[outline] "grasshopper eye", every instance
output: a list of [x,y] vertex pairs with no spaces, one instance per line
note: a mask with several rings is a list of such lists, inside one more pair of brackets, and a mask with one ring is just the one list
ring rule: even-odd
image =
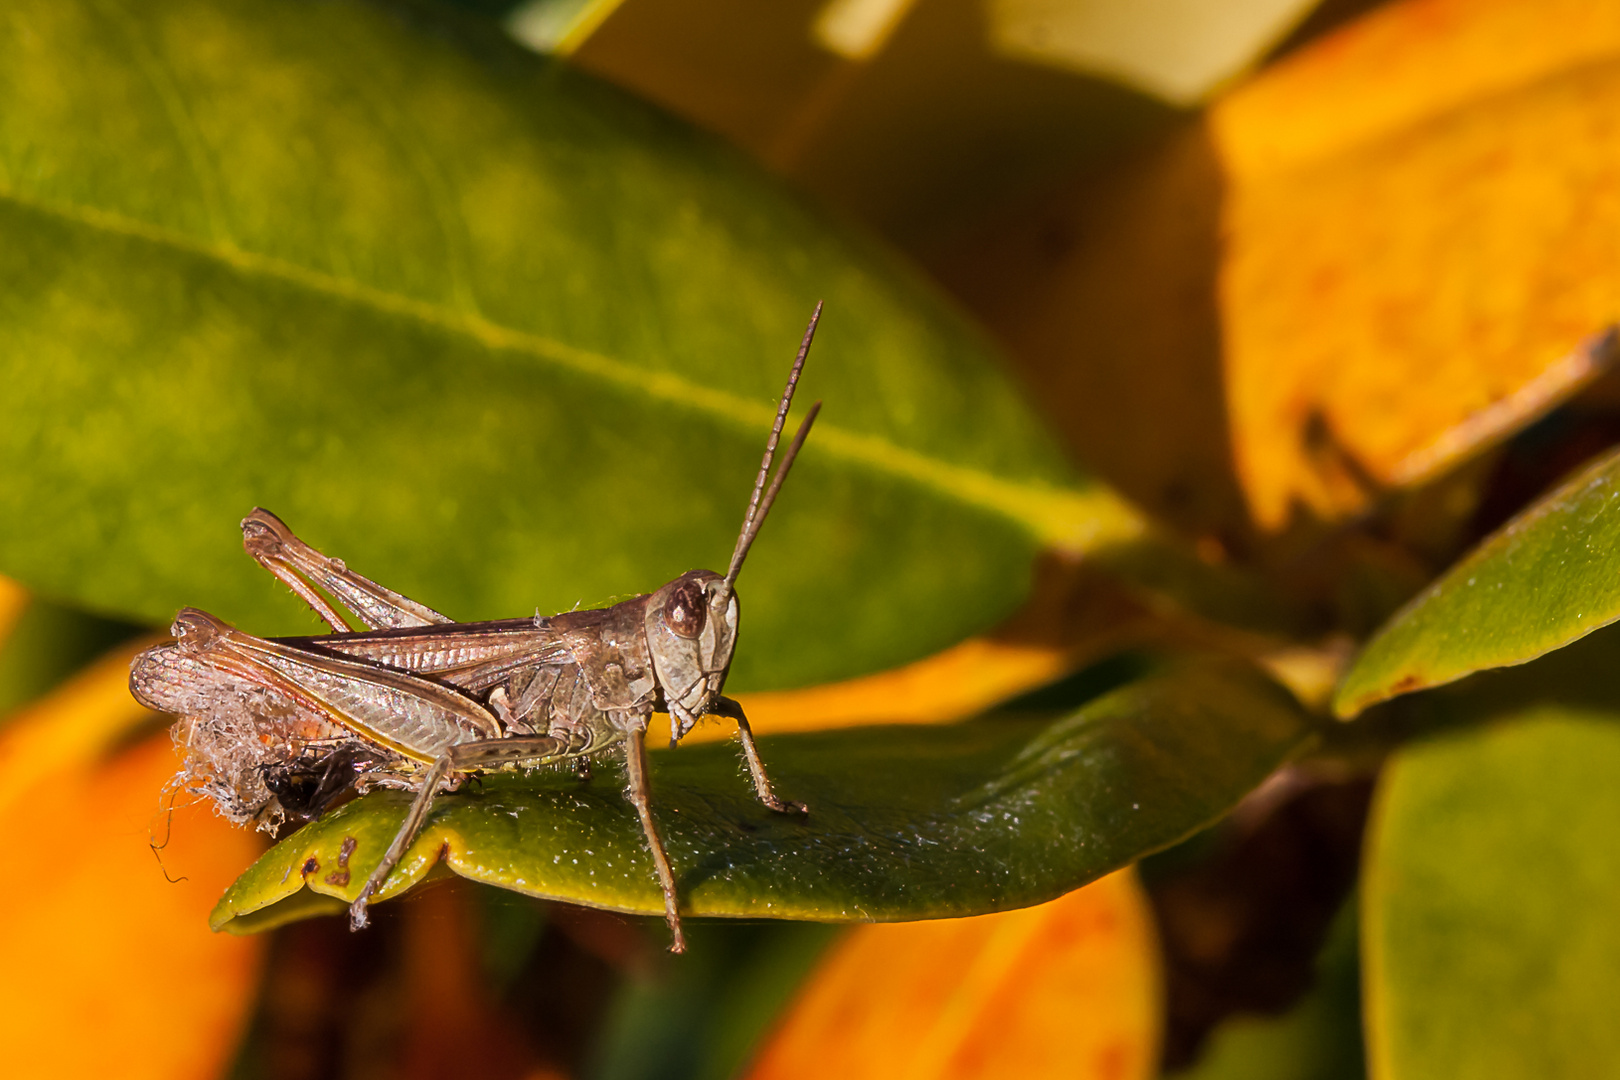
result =
[[663,611],[663,621],[670,631],[682,638],[693,639],[699,636],[703,629],[706,616],[706,594],[700,584],[688,581],[681,584],[672,593]]

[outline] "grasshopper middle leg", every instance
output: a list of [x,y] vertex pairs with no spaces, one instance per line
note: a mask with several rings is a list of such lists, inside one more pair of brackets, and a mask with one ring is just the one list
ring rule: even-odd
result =
[[685,952],[685,942],[678,911],[676,884],[672,868],[652,814],[645,740],[645,717],[642,724],[628,732],[626,744],[627,782],[628,795],[638,814],[652,854],[664,897],[666,919],[672,935],[671,951],[677,953]]

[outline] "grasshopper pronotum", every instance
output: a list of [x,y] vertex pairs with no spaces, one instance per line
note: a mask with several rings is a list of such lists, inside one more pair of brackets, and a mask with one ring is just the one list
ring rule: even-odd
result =
[[[684,950],[674,875],[656,826],[649,795],[645,735],[652,712],[669,712],[673,745],[706,713],[735,719],[756,795],[772,811],[804,814],[805,808],[774,795],[741,706],[721,694],[736,644],[739,611],[733,584],[820,407],[810,408],[772,477],[772,462],[821,311],[818,303],[791,370],[727,573],[691,570],[657,590],[607,608],[479,623],[459,623],[361,576],[303,543],[276,516],[258,508],[242,522],[245,549],[305,601],[336,632],[319,637],[254,638],[197,609],[182,609],[170,630],[175,640],[144,651],[131,666],[130,690],[143,705],[180,716],[173,731],[188,755],[176,782],[210,795],[226,817],[272,830],[288,818],[314,818],[349,788],[396,787],[417,792],[405,819],[350,909],[351,928],[366,926],[368,900],[389,875],[424,822],[434,798],[476,772],[575,761],[584,769],[597,754],[623,752],[628,795],[638,814],[661,884],[674,952]],[[351,633],[328,596],[368,629]]]

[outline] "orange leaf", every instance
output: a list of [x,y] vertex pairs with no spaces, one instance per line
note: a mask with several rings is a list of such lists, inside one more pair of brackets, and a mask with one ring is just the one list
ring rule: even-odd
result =
[[1382,486],[1415,484],[1441,472],[1575,393],[1611,359],[1581,347],[1620,315],[1613,282],[1620,267],[1620,167],[1610,153],[1620,108],[1620,7],[1588,0],[1418,0],[1388,5],[1272,66],[1138,158],[1026,207],[933,259],[936,269],[1005,342],[1072,445],[1115,486],[1149,510],[1194,532],[1238,532],[1244,509],[1267,530],[1285,525],[1296,504],[1329,519],[1358,512]]
[[1126,1079],[1154,1076],[1159,1035],[1160,984],[1150,911],[1132,871],[1126,869],[1043,906],[976,918],[860,927],[851,933],[811,977],[749,1075],[755,1080],[834,1076],[841,1080],[997,1077]]
[[27,604],[28,594],[21,586],[8,578],[0,576],[0,644],[4,643]]
[[[923,661],[870,676],[801,690],[738,695],[752,726],[763,733],[829,729],[877,723],[941,723],[963,719],[1021,692],[1054,680],[1072,667],[1071,652],[1054,646],[1003,642],[976,637]],[[691,743],[729,738],[735,729],[730,723],[703,723],[685,737]],[[668,717],[657,715],[648,735],[655,746],[668,738]]]
[[1620,263],[1620,167],[1610,150],[1620,130],[1620,8],[1576,0],[1414,0],[1382,9],[1265,72],[1214,108],[1210,128],[1228,186],[1223,215],[1227,247],[1219,281],[1227,387],[1237,466],[1253,512],[1263,526],[1282,525],[1296,501],[1329,518],[1364,506],[1370,486],[1415,483],[1555,404],[1592,378],[1608,357],[1582,355],[1582,342],[1620,317],[1614,286]]
[[[738,695],[752,726],[761,733],[834,729],[870,724],[947,723],[965,719],[1114,652],[1164,639],[1171,633],[1167,626],[1125,591],[1076,565],[1051,564],[1040,568],[1030,604],[990,635],[973,638],[912,664],[860,678],[798,690]],[[685,737],[689,741],[711,741],[732,736],[734,725],[717,722],[701,724]],[[658,714],[648,731],[654,746],[668,739],[668,717]]]
[[216,1077],[231,1059],[251,1006],[264,943],[258,939],[210,934],[206,918],[218,895],[260,848],[251,833],[232,827],[201,804],[175,810],[171,842],[163,851],[164,868],[182,881],[170,884],[147,846],[152,826],[161,826],[160,792],[179,765],[167,733],[158,732],[103,757],[115,743],[154,719],[128,697],[126,653],[98,664],[18,717],[0,735],[0,832],[12,844],[11,883],[0,899],[0,963],[12,976],[0,990],[0,1035],[9,1076]]

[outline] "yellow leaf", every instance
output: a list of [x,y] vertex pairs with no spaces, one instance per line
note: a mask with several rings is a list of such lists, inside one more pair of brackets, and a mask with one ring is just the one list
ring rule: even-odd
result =
[[1613,58],[1620,49],[1620,8],[1599,0],[1421,0],[1386,5],[1346,28],[1267,70],[1263,76],[1228,96],[1216,114],[1224,159],[1235,177],[1243,181],[1295,171],[1434,120],[1594,62]]
[[1296,501],[1329,518],[1365,506],[1369,487],[1418,482],[1558,402],[1594,376],[1608,356],[1584,356],[1581,344],[1620,316],[1620,164],[1611,153],[1620,125],[1620,6],[1576,0],[1419,0],[1388,6],[1275,66],[1214,108],[1210,129],[1226,178],[1220,296],[1227,388],[1237,466],[1254,516],[1268,528],[1283,524]]
[[[753,728],[762,734],[842,728],[870,724],[948,723],[968,718],[1110,654],[1171,636],[1169,627],[1119,587],[1070,565],[1043,570],[1030,604],[991,635],[971,639],[910,665],[851,680],[791,691],[737,695]],[[699,742],[729,738],[736,728],[727,721],[702,722],[685,737],[686,741]],[[653,746],[668,740],[668,716],[656,715],[648,731]]]
[[993,0],[987,5],[992,39],[1004,53],[1113,78],[1178,105],[1192,106],[1278,44],[1316,4],[1316,0]]
[[1151,915],[1133,872],[1126,869],[1043,906],[976,918],[860,927],[849,934],[812,975],[748,1075],[754,1080],[833,1076],[841,1080],[924,1080],[987,1077],[1129,1080],[1154,1076],[1159,1037],[1160,979]]
[[104,758],[117,741],[153,718],[127,697],[127,655],[104,661],[19,716],[0,735],[0,832],[9,838],[13,853],[9,886],[0,897],[0,964],[11,976],[0,990],[0,1034],[8,1076],[110,1076],[175,1080],[215,1078],[230,1060],[248,1017],[264,945],[260,940],[209,933],[206,916],[222,890],[257,852],[258,842],[200,805],[177,807],[161,869],[148,846],[152,828],[165,832],[159,795],[179,764],[167,733],[157,732]]
[[[758,732],[771,733],[838,728],[878,723],[938,723],[960,720],[1019,693],[1054,680],[1071,667],[1070,651],[1053,646],[1017,644],[977,637],[915,664],[866,677],[802,690],[738,695],[751,724]],[[708,722],[692,730],[685,741],[700,742],[729,738],[735,729],[729,722]],[[655,746],[668,738],[668,717],[661,714],[655,717],[648,736]]]
[[1613,360],[1609,351],[1584,347],[1620,315],[1614,282],[1620,265],[1620,166],[1609,151],[1620,121],[1620,6],[1583,0],[1424,0],[1387,5],[1273,65],[1140,156],[1017,210],[932,260],[937,272],[1004,340],[1079,455],[1137,503],[1186,529],[1242,541],[1246,516],[1270,531],[1286,524],[1297,506],[1328,520],[1362,511],[1381,488],[1424,482],[1568,398]]

